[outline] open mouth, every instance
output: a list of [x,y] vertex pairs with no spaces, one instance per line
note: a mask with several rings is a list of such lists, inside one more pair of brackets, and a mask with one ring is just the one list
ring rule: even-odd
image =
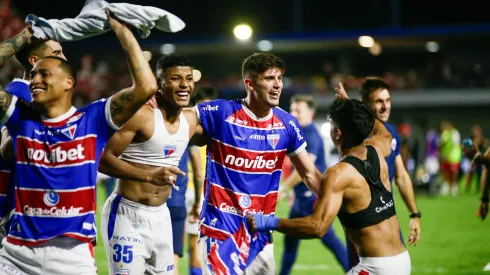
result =
[[190,94],[188,91],[177,91],[175,94],[181,99],[185,100],[188,99],[188,98]]
[[35,95],[46,91],[46,89],[44,88],[32,88],[31,91],[31,95]]
[[279,99],[279,97],[280,93],[278,92],[270,92],[268,93],[271,98],[274,99]]

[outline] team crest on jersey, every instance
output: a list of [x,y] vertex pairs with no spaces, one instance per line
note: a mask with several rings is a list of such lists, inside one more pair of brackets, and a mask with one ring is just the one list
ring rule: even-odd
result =
[[130,275],[130,271],[129,269],[125,269],[115,268],[114,271],[115,275]]
[[274,149],[275,149],[278,142],[280,138],[280,134],[269,134],[268,136],[267,134],[267,139],[269,143],[273,148]]
[[75,125],[73,125],[62,130],[61,131],[63,134],[71,139],[73,139],[74,138],[77,127],[76,123]]
[[175,152],[177,148],[177,145],[164,145],[164,149],[163,149],[165,157],[168,158],[171,154]]
[[395,138],[393,138],[391,142],[391,147],[392,151],[395,151],[397,144],[397,142]]

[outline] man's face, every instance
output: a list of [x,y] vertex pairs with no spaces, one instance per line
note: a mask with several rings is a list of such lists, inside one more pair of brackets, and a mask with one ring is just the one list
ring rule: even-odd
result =
[[279,99],[282,91],[283,85],[283,72],[278,68],[274,67],[267,70],[261,74],[257,75],[251,79],[251,84],[253,91],[253,95],[257,101],[262,102],[266,105],[272,108],[279,105]]
[[389,119],[391,110],[391,100],[389,91],[386,89],[379,90],[374,92],[370,95],[370,106],[373,111],[378,119],[386,123]]
[[69,89],[73,88],[73,79],[60,66],[60,60],[49,59],[43,59],[36,63],[30,73],[30,86],[32,101],[39,104],[44,104],[56,101],[62,98]]
[[290,107],[290,114],[296,118],[301,126],[304,127],[312,123],[314,114],[314,111],[309,108],[306,102],[302,101],[298,101],[300,102],[293,102]]
[[160,87],[162,92],[162,96],[168,101],[172,103],[175,107],[185,107],[189,105],[190,99],[194,91],[195,85],[193,77],[193,71],[191,67],[187,66],[179,66],[167,68],[163,74],[163,78],[160,83]]

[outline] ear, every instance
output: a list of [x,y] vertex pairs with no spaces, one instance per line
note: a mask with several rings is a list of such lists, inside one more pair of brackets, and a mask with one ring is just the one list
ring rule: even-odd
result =
[[28,58],[29,63],[33,66],[41,59],[38,56],[34,55],[30,55]]
[[64,90],[74,89],[74,86],[75,82],[73,78],[71,77],[67,77],[66,79],[65,77],[64,86]]
[[340,141],[342,137],[342,133],[340,129],[337,128],[336,131],[336,140],[339,141]]
[[253,82],[251,78],[246,78],[242,81],[244,81],[244,84],[247,91],[253,91],[254,89],[252,83],[253,85],[252,81]]

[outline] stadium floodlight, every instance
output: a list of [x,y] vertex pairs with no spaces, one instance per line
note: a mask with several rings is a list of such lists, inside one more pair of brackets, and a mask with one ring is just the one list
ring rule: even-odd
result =
[[320,131],[323,137],[328,138],[330,138],[330,134],[331,126],[330,122],[327,122],[323,123],[320,129]]
[[171,54],[175,52],[176,46],[173,44],[163,44],[160,48],[160,53],[163,54],[168,55],[166,54]]
[[427,43],[426,41],[425,47],[428,52],[430,52],[434,53],[439,51],[439,44],[437,42],[433,41],[428,41]]
[[358,40],[359,45],[362,47],[369,48],[373,46],[374,46],[375,42],[374,39],[370,36],[360,36]]
[[240,40],[247,40],[251,37],[252,33],[253,32],[251,27],[249,25],[245,24],[239,24],[241,25],[237,25],[234,29],[233,32],[236,38]]
[[144,51],[142,52],[144,57],[145,57],[145,60],[149,62],[150,60],[151,62],[152,56],[152,52],[148,51]]
[[261,51],[268,52],[266,51],[271,51],[273,47],[273,43],[271,41],[267,40],[262,40],[257,43],[257,48]]

